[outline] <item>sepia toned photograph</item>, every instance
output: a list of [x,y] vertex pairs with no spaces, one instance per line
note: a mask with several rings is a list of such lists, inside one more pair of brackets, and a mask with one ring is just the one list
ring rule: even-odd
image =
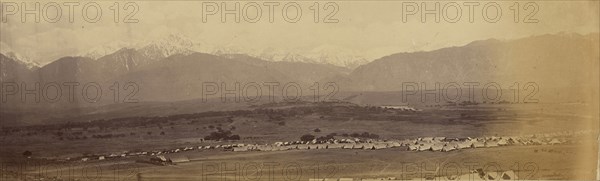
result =
[[108,0],[63,1],[43,0],[0,0],[0,181],[360,181],[427,180],[440,181],[463,180],[600,180],[600,0],[548,0],[422,1],[400,0],[284,1]]

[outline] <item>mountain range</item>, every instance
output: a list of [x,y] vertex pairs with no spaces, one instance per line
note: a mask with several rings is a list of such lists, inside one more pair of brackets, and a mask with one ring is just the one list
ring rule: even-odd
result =
[[169,34],[169,35],[156,40],[144,42],[128,42],[118,41],[96,47],[78,54],[77,56],[87,57],[93,59],[98,59],[103,56],[111,54],[123,48],[131,49],[135,49],[150,58],[156,59],[165,58],[172,55],[181,54],[189,54],[193,52],[203,53],[221,56],[222,55],[243,54],[268,61],[278,62],[282,61],[287,62],[298,62],[307,63],[326,64],[353,69],[368,62],[366,57],[360,56],[363,52],[355,52],[342,47],[330,45],[323,45],[306,50],[286,50],[270,47],[263,49],[245,48],[241,48],[234,45],[211,45],[202,41],[195,41],[184,35],[178,34]]
[[[226,83],[231,86],[236,81],[243,85],[250,82],[278,82],[282,84],[293,82],[300,83],[306,96],[314,82],[335,82],[339,87],[339,91],[398,91],[403,89],[402,82],[428,82],[428,89],[434,86],[436,82],[444,83],[455,82],[479,82],[483,85],[495,81],[507,89],[515,82],[521,83],[536,82],[542,90],[546,87],[547,98],[573,99],[570,93],[556,92],[554,88],[566,88],[575,93],[584,93],[583,89],[595,88],[599,86],[587,84],[592,80],[598,80],[598,33],[584,35],[569,33],[560,33],[527,37],[515,40],[503,41],[493,39],[477,41],[458,47],[450,47],[432,51],[422,52],[398,53],[380,58],[352,69],[323,63],[303,61],[276,61],[266,60],[256,56],[234,52],[202,53],[195,51],[197,44],[175,36],[136,48],[122,48],[105,56],[100,53],[87,56],[64,57],[40,67],[11,53],[0,53],[1,82],[82,82],[98,82],[104,89],[103,94],[109,94],[108,88],[115,82],[125,83],[134,82],[139,85],[140,90],[136,97],[145,101],[168,101],[196,99],[202,97],[202,83],[208,82]],[[78,107],[85,103],[68,105]],[[290,59],[300,58],[289,54]],[[15,95],[12,101],[19,100]]]

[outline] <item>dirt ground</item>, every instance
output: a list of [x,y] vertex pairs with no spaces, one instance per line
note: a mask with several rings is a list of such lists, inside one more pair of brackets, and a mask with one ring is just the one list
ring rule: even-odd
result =
[[[73,123],[69,125],[4,128],[0,138],[0,157],[4,178],[45,176],[66,178],[73,177],[82,180],[153,180],[218,180],[225,178],[232,180],[307,180],[311,178],[374,178],[393,177],[404,179],[436,177],[462,174],[477,168],[500,168],[495,170],[515,170],[521,179],[573,179],[594,180],[597,161],[598,143],[594,138],[583,142],[561,145],[537,145],[471,149],[448,152],[413,152],[398,148],[378,150],[300,150],[265,152],[257,152],[191,151],[182,153],[192,161],[164,167],[149,163],[149,156],[80,162],[79,158],[114,153],[162,150],[192,146],[241,143],[260,144],[297,140],[304,134],[323,136],[333,133],[337,135],[368,132],[379,135],[381,139],[400,139],[430,136],[461,137],[510,136],[591,129],[598,116],[580,114],[578,105],[568,104],[524,105],[484,105],[461,107],[424,107],[418,112],[388,110],[375,107],[341,103],[333,105],[312,104],[299,106],[275,105],[259,107],[263,112],[228,112],[194,115],[143,118],[139,117],[84,123]],[[220,142],[202,141],[203,137],[215,131],[217,127],[241,136],[241,140]],[[24,151],[33,152],[31,158],[23,158]],[[114,136],[109,138],[96,138],[110,134]],[[28,165],[25,169],[15,165]]]

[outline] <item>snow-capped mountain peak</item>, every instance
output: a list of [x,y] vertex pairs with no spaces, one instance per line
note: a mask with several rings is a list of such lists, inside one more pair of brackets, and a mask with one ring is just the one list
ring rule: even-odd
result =
[[206,49],[206,46],[200,47],[201,43],[195,42],[183,35],[175,34],[170,34],[162,38],[156,40],[146,41],[131,42],[129,43],[121,41],[114,42],[93,48],[83,53],[80,53],[79,56],[87,57],[94,59],[98,59],[104,56],[112,54],[124,48],[129,49],[134,49],[138,51],[144,55],[150,58],[155,60],[164,58],[168,57],[172,55],[181,54],[189,54],[195,52],[205,52],[202,48]]
[[0,53],[18,62],[19,63],[24,65],[29,69],[39,68],[40,66],[40,64],[32,59],[30,56],[27,56],[17,53],[10,48],[9,46],[4,43],[0,42]]
[[116,52],[123,48],[130,47],[132,47],[132,44],[121,41],[117,41],[111,43],[95,47],[85,52],[79,54],[78,56],[86,57],[94,59],[98,59],[102,57]]
[[14,52],[4,52],[6,53],[1,53],[8,57],[24,65],[29,69],[39,68],[40,66],[40,64],[30,58],[26,56],[24,56]]
[[152,41],[145,46],[139,49],[140,52],[150,58],[154,59],[158,59],[168,57],[172,55],[181,54],[188,54],[193,53],[195,48],[196,44],[188,38],[182,35],[177,35],[171,34],[159,40]]
[[351,69],[363,64],[367,63],[367,59],[361,56],[357,55],[358,53],[348,50],[344,48],[330,45],[325,45],[310,49],[300,50],[287,51],[270,47],[258,52],[249,54],[251,55],[265,60],[272,61],[304,62],[305,63],[328,64],[344,67],[351,68]]
[[366,58],[360,55],[360,53],[346,48],[333,45],[323,45],[316,47],[306,53],[306,56],[319,62],[320,63],[327,63],[339,66],[353,68],[357,67],[368,62]]

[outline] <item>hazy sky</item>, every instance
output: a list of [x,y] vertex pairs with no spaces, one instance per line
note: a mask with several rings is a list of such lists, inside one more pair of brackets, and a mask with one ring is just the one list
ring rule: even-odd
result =
[[[450,1],[440,1],[441,22],[434,22],[434,15],[426,15],[426,22],[421,22],[420,10],[423,10],[421,2],[417,2],[418,10],[414,15],[402,16],[410,11],[414,5],[408,1],[401,2],[387,1],[348,1],[336,2],[338,9],[332,19],[337,19],[338,23],[323,23],[322,20],[335,9],[333,4],[324,10],[325,2],[319,2],[319,23],[313,22],[314,12],[310,7],[315,1],[297,1],[303,15],[297,23],[290,23],[284,20],[282,14],[284,5],[290,1],[280,2],[278,6],[274,6],[273,22],[269,22],[269,7],[262,2],[255,4],[248,2],[239,2],[242,15],[246,12],[250,19],[256,15],[256,4],[261,8],[262,18],[255,23],[246,22],[243,15],[240,23],[235,23],[233,15],[227,15],[227,22],[221,22],[221,13],[206,16],[207,22],[203,22],[203,13],[211,13],[203,10],[203,2],[185,1],[170,2],[154,1],[135,3],[139,10],[133,17],[139,23],[122,23],[124,17],[132,11],[134,6],[124,9],[125,3],[120,2],[120,23],[113,22],[114,12],[110,8],[114,1],[97,2],[102,10],[101,20],[95,23],[86,22],[83,18],[84,1],[74,8],[74,22],[69,22],[69,7],[60,2],[62,15],[57,23],[49,23],[42,17],[40,23],[34,23],[34,15],[26,15],[26,22],[21,22],[20,6],[18,11],[13,11],[13,4],[8,5],[3,0],[2,13],[8,20],[0,24],[0,38],[3,48],[9,47],[19,53],[31,56],[37,61],[43,64],[63,56],[79,54],[95,47],[116,42],[140,42],[159,38],[172,34],[182,34],[198,42],[212,46],[259,50],[271,47],[285,51],[309,51],[317,47],[345,50],[339,52],[371,57],[378,57],[393,53],[436,49],[449,46],[463,45],[471,41],[491,38],[510,39],[528,36],[565,31],[585,34],[599,31],[599,8],[598,1],[562,1],[540,2],[527,5],[525,1],[519,3],[519,22],[515,23],[513,18],[515,13],[511,8],[515,2],[503,1],[481,1],[478,6],[467,6],[462,1],[452,5]],[[492,19],[496,13],[494,6],[489,6],[486,12],[482,8],[488,3],[497,3],[501,9],[502,14],[497,22],[491,23],[484,20],[483,11]],[[40,1],[40,9],[49,9],[41,12],[51,19],[56,15],[55,4],[49,4],[45,1]],[[537,19],[538,23],[523,23],[526,16],[534,11],[536,6],[537,10],[531,19]],[[461,8],[462,14],[455,24],[450,22],[456,14],[456,5]],[[289,6],[286,12],[291,20],[297,13],[293,6]],[[92,20],[95,15],[93,6],[88,6],[88,15]],[[474,11],[473,22],[469,22],[469,7],[473,7]],[[234,9],[234,1],[226,1],[227,9]],[[434,9],[435,2],[426,2],[426,9]],[[33,5],[30,1],[25,8],[32,9]],[[219,10],[223,9],[221,2],[217,2]],[[405,7],[408,11],[403,11],[403,2]]]

